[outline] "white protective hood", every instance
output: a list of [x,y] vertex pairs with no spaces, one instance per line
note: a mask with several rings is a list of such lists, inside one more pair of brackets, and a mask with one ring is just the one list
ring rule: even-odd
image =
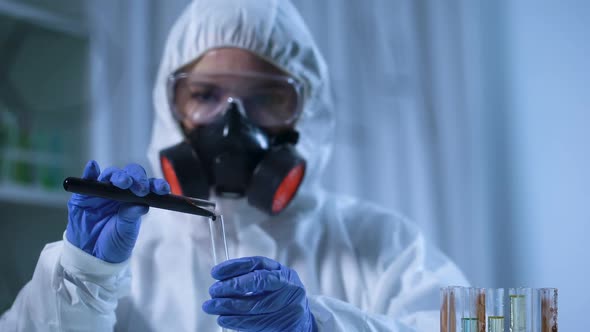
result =
[[[297,196],[302,196],[313,192],[330,155],[333,126],[328,73],[326,64],[305,24],[297,11],[289,1],[273,0],[218,0],[214,1],[193,1],[174,25],[167,40],[154,89],[154,100],[155,114],[151,142],[147,153],[155,176],[162,176],[158,155],[160,150],[178,143],[182,140],[182,133],[171,113],[166,93],[166,81],[168,76],[180,68],[196,60],[209,50],[224,47],[234,47],[250,51],[288,73],[304,85],[304,111],[296,128],[300,133],[300,140],[296,147],[308,162],[305,178]],[[247,215],[251,218],[258,219],[266,217],[246,204],[244,199],[239,202],[226,202],[222,199],[217,201],[228,220],[237,213],[243,218]],[[249,220],[248,222],[259,222],[259,220]]]

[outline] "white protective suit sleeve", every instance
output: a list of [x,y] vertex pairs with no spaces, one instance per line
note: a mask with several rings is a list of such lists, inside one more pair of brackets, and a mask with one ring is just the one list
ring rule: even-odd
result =
[[[437,271],[426,271],[417,256],[424,247],[421,235],[403,254],[391,262],[370,291],[375,302],[389,302],[374,305],[373,310],[361,309],[357,306],[328,296],[314,295],[309,296],[310,307],[315,318],[319,331],[331,331],[338,332],[353,331],[390,332],[427,332],[436,331],[439,327],[439,311],[436,306],[440,287],[444,285],[445,280],[467,285],[467,281],[453,263],[448,262]],[[437,275],[436,279],[422,276],[428,274]],[[409,312],[399,313],[400,308],[407,308]],[[371,311],[385,311],[380,314]],[[431,303],[431,306],[425,306],[424,303]],[[404,299],[402,304],[398,299]],[[391,293],[397,292],[396,297]]]
[[354,325],[354,331],[373,332],[427,332],[436,331],[429,328],[438,326],[438,320],[432,322],[432,318],[438,318],[439,312],[433,312],[427,313],[419,319],[420,325],[413,325],[403,322],[398,319],[393,319],[384,315],[372,314],[368,314],[351,304],[328,297],[324,296],[309,296],[311,310],[314,315],[318,327],[318,331],[331,331],[338,332],[351,331]]
[[468,285],[462,271],[436,248],[428,244],[420,230],[412,223],[405,218],[368,204],[346,199],[340,196],[327,196],[337,203],[327,203],[322,216],[335,216],[334,220],[342,221],[329,223],[324,232],[341,244],[324,254],[323,260],[339,262],[340,268],[331,265],[330,270],[336,270],[326,276],[324,283],[331,282],[333,289],[344,288],[346,301],[338,300],[342,295],[335,294],[337,298],[323,294],[309,294],[310,307],[320,331],[332,331],[417,332],[430,332],[438,330],[440,309],[440,288],[452,284]]
[[16,331],[20,332],[41,331],[112,331],[116,321],[115,310],[119,298],[125,295],[129,291],[130,279],[128,261],[117,264],[108,263],[94,257],[75,247],[65,240],[65,232],[63,241],[47,244],[41,254],[34,272],[33,277],[21,290],[11,308],[0,317],[0,331]]

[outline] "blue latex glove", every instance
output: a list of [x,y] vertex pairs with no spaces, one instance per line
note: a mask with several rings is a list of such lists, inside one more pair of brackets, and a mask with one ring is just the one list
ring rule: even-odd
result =
[[226,261],[214,267],[211,272],[212,276],[219,281],[215,283],[208,289],[212,299],[204,302],[202,308],[207,314],[219,315],[218,324],[223,327],[241,331],[290,331],[313,332],[317,331],[314,318],[309,308],[304,287],[295,271],[269,258],[256,256],[234,259]]
[[[77,194],[73,194],[68,203],[69,214],[66,235],[67,240],[75,246],[100,259],[112,263],[121,263],[130,257],[139,232],[140,222],[140,217],[148,212],[149,206],[120,202],[107,199]],[[97,180],[110,183],[122,189],[129,189],[138,196],[145,196],[151,191],[157,194],[166,194],[170,192],[170,187],[164,179],[148,179],[145,170],[137,164],[129,164],[123,169],[112,167],[107,168],[102,174],[96,161],[92,160],[87,163],[82,176],[85,179]]]

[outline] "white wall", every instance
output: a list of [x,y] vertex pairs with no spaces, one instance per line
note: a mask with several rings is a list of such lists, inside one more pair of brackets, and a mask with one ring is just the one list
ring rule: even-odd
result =
[[563,331],[584,331],[586,305],[590,304],[590,294],[587,280],[590,273],[589,255],[590,201],[590,81],[590,1],[529,1],[506,1],[508,17],[509,64],[510,68],[513,129],[516,182],[516,218],[514,239],[518,240],[515,249],[518,267],[514,277],[523,284],[539,287],[560,287],[560,326]]

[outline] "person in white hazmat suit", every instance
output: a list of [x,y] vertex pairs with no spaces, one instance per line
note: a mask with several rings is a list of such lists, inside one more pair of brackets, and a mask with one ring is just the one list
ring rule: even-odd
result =
[[[289,1],[282,0],[201,0],[192,2],[176,22],[169,35],[154,90],[155,115],[152,139],[148,153],[156,178],[148,179],[140,165],[100,170],[95,161],[87,164],[83,177],[109,182],[138,194],[175,192],[203,194],[216,203],[225,220],[229,253],[231,259],[214,267],[206,218],[153,208],[141,221],[148,208],[74,194],[69,203],[69,222],[63,241],[45,245],[32,279],[20,292],[13,305],[0,319],[0,331],[216,331],[223,327],[243,331],[437,331],[439,324],[439,287],[466,283],[463,275],[453,263],[426,242],[420,231],[403,217],[367,203],[326,192],[318,185],[331,148],[332,121],[327,67],[300,15]],[[237,136],[225,135],[235,130]]]

